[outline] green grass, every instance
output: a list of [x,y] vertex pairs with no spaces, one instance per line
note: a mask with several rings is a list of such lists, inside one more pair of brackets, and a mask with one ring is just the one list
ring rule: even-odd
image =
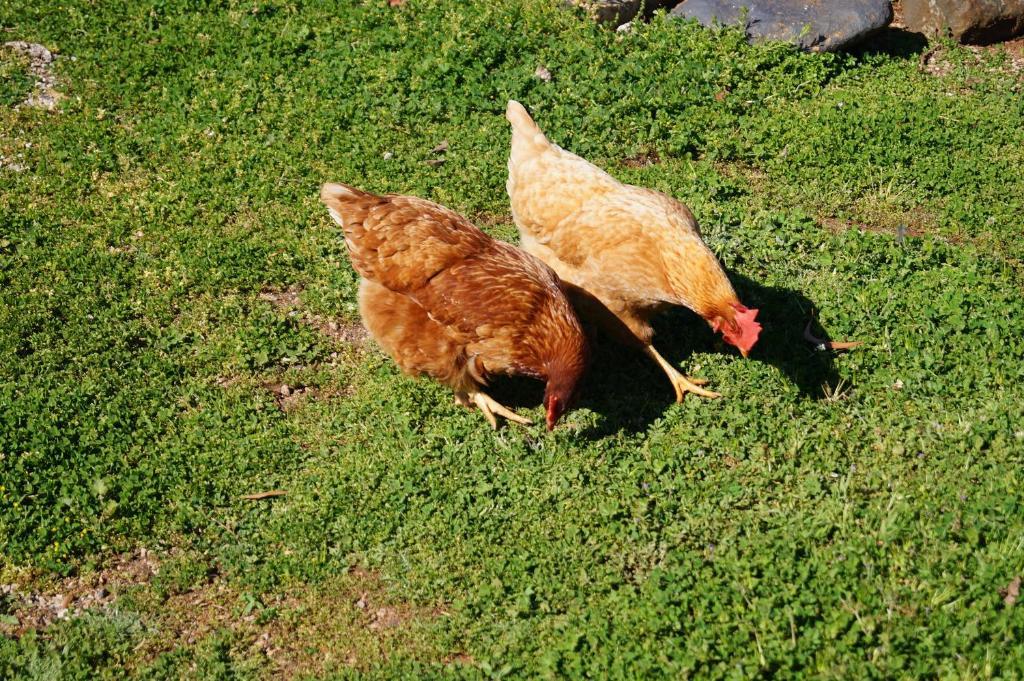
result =
[[0,46],[0,106],[7,108],[22,103],[30,93],[34,82],[29,72],[27,60],[11,49]]
[[[14,107],[25,87],[5,83],[0,94],[0,154],[24,153],[25,171],[0,170],[0,581],[49,595],[102,573],[113,556],[145,545],[165,566],[155,579],[125,587],[112,606],[16,634],[17,601],[0,599],[0,678],[259,677],[281,668],[252,644],[261,631],[290,631],[302,673],[342,676],[1018,678],[1024,674],[1024,611],[999,593],[1024,569],[1024,317],[1021,221],[1024,210],[1024,77],[1000,54],[939,45],[948,72],[935,76],[918,68],[923,45],[893,36],[853,56],[813,55],[661,20],[624,35],[596,27],[554,0],[456,3],[411,0],[397,10],[384,2],[15,2],[0,6],[5,35],[50,47],[64,100],[58,113]],[[601,345],[581,406],[556,430],[506,428],[494,433],[437,385],[405,379],[373,345],[354,346],[321,333],[310,317],[354,322],[356,277],[316,192],[325,179],[432,198],[476,218],[498,237],[514,239],[504,188],[508,133],[502,112],[510,96],[525,103],[554,140],[632,182],[665,190],[689,203],[748,304],[761,308],[766,332],[750,360],[743,361],[687,312],[660,319],[656,343],[672,360],[709,379],[725,399],[674,405],[664,376],[641,356]],[[814,314],[830,335],[866,342],[844,356],[815,353],[801,338]],[[404,616],[392,629],[353,605],[366,590]],[[518,409],[539,418],[539,387],[513,383],[501,390]],[[301,286],[299,313],[273,306],[259,294]],[[284,412],[267,384],[315,387]],[[225,612],[189,641],[175,625]],[[443,166],[424,164],[442,139],[451,144]],[[276,488],[288,495],[255,503],[239,495]],[[318,654],[343,647],[353,657],[324,663]],[[654,151],[661,162],[639,168],[628,159]],[[23,73],[5,52],[1,73]],[[548,83],[532,75],[541,64],[554,75]]]

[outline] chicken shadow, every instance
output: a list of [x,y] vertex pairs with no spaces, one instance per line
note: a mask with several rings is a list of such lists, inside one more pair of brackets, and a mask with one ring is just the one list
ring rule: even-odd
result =
[[[711,351],[735,356],[737,361],[763,362],[779,369],[805,399],[827,400],[826,386],[833,388],[840,382],[834,363],[834,354],[807,340],[804,333],[809,321],[815,339],[826,343],[832,339],[817,325],[815,304],[797,290],[762,285],[742,275],[730,273],[730,277],[743,303],[760,310],[758,320],[764,327],[759,341],[746,361],[700,318],[685,308],[674,308],[656,317],[654,345],[665,358],[685,373],[693,371],[692,353]],[[582,437],[597,438],[620,432],[643,432],[674,403],[674,392],[664,373],[640,351],[614,342],[604,333],[592,334],[592,364],[581,386],[577,407],[584,407],[601,415],[598,424],[582,433]],[[506,379],[496,382],[494,396],[510,407],[534,407],[542,400],[543,386],[535,381]],[[753,386],[745,389],[756,390],[773,388]],[[710,385],[712,391],[727,387]],[[703,398],[688,396],[687,402]]]

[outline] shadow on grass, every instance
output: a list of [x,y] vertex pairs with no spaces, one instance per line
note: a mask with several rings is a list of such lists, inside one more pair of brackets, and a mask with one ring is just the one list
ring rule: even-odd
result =
[[858,57],[869,57],[879,55],[886,55],[897,58],[908,59],[920,55],[928,48],[928,40],[923,34],[903,29],[891,27],[886,27],[862,42],[850,48],[849,53]]
[[[758,319],[764,327],[758,343],[746,361],[701,319],[685,308],[674,308],[655,318],[654,345],[665,358],[686,373],[692,371],[692,352],[709,350],[735,356],[736,361],[763,362],[776,367],[797,387],[804,399],[826,399],[823,385],[835,385],[838,380],[832,353],[817,351],[803,337],[804,328],[815,316],[815,305],[800,292],[788,288],[763,286],[741,275],[731,273],[730,277],[743,303],[761,310]],[[665,413],[674,401],[674,392],[664,373],[640,351],[614,342],[603,334],[598,334],[593,350],[593,362],[581,388],[578,407],[585,407],[603,416],[599,424],[583,433],[584,437],[597,438],[623,431],[642,432]],[[544,387],[540,382],[524,379],[503,379],[495,383],[493,397],[512,408],[533,407],[542,402]],[[746,390],[766,389],[758,386],[723,386],[709,385],[710,389],[727,393]],[[827,334],[815,331],[822,341],[830,340]],[[686,401],[703,399],[689,395]]]

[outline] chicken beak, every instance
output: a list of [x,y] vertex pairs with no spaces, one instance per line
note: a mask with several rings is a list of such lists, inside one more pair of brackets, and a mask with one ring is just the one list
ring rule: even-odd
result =
[[748,356],[749,352],[749,350],[741,348],[739,348],[740,353],[745,360]]

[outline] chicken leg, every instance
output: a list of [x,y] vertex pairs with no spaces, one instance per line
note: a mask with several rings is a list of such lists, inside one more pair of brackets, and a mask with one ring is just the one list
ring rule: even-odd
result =
[[688,378],[682,374],[658,353],[652,345],[645,345],[644,352],[656,362],[667,375],[675,390],[677,403],[681,403],[686,393],[691,392],[699,396],[714,399],[722,396],[718,393],[704,389],[700,387],[708,382],[703,379]]
[[502,416],[511,421],[524,425],[532,425],[533,421],[517,414],[494,400],[485,393],[477,391],[464,392],[460,391],[455,393],[455,401],[464,407],[471,408],[475,405],[481,410],[493,429],[497,430],[497,422],[495,414]]

